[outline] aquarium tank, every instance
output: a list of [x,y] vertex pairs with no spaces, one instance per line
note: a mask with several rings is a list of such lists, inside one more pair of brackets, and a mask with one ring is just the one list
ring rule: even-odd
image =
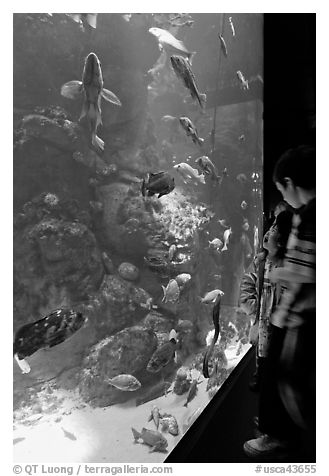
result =
[[197,425],[199,416],[249,349],[250,318],[238,306],[241,278],[259,250],[262,231],[263,16],[259,14],[201,13],[102,13],[98,14],[18,13],[13,15],[14,231],[14,300],[13,304],[14,408],[14,458],[16,462],[162,462],[192,425]]

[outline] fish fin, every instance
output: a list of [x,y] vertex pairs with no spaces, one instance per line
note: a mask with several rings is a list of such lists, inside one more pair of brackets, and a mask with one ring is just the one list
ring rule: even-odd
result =
[[92,142],[93,146],[102,151],[104,150],[104,141],[95,134],[97,133],[93,133],[92,136]]
[[166,293],[166,289],[162,284],[162,287],[164,295],[162,299],[162,302],[165,301]]
[[150,450],[149,449],[149,453],[150,453],[154,452],[157,448],[157,446],[152,446]]
[[101,92],[101,95],[104,99],[105,100],[119,106],[123,105],[122,104],[118,97],[112,92],[109,90],[105,88],[103,88]]
[[135,444],[140,437],[141,439],[141,434],[136,430],[132,427],[131,428],[134,438],[134,439]]
[[14,357],[17,363],[23,374],[29,373],[31,370],[31,368],[27,361],[24,359],[19,359],[18,355],[16,354],[15,353]]
[[183,406],[187,408],[188,404],[188,402],[186,402]]
[[87,14],[86,19],[87,23],[93,28],[96,29],[97,25],[97,14],[93,13],[94,14]]
[[153,417],[152,413],[151,413],[147,421],[150,422],[153,418]]
[[204,184],[207,183],[205,181],[205,177],[202,173],[199,177],[200,177],[200,182]]
[[61,87],[61,95],[67,98],[72,99],[76,99],[78,95],[82,93],[83,91],[83,83],[80,81],[74,80],[66,83]]

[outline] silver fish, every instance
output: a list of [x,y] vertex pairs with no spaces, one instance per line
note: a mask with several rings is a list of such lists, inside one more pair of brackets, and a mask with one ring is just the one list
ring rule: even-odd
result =
[[183,162],[183,163],[176,164],[173,168],[180,174],[183,178],[184,183],[195,181],[205,184],[205,179],[203,174],[199,174],[198,170],[193,168],[188,164]]
[[235,37],[235,29],[233,24],[232,17],[229,17],[228,20],[231,28],[232,36]]
[[232,231],[231,227],[226,230],[225,231],[223,235],[224,243],[224,245],[221,251],[226,251],[228,249],[227,246],[229,242],[229,238],[232,233]]
[[243,90],[247,90],[249,89],[249,85],[248,80],[245,79],[243,74],[239,69],[237,72],[237,76],[241,83],[242,87]]
[[162,431],[167,431],[174,436],[176,436],[179,434],[179,430],[178,425],[176,418],[172,415],[167,413],[165,413],[161,416],[160,423]]
[[171,279],[168,284],[167,287],[162,286],[164,295],[162,301],[166,303],[169,302],[175,303],[179,300],[180,292],[179,287],[177,283],[174,279]]
[[138,390],[141,386],[141,384],[138,379],[136,379],[133,375],[127,374],[121,374],[107,380],[108,383],[113,386],[120,390],[125,391],[134,391]]
[[217,289],[207,292],[203,298],[201,298],[201,303],[210,303],[215,301],[218,296],[219,295],[223,296],[224,294],[224,292],[219,289]]
[[187,57],[190,62],[195,52],[188,51],[183,42],[174,37],[169,31],[159,28],[153,27],[149,29],[150,33],[155,36],[158,40],[160,51],[165,50],[169,54],[178,54]]

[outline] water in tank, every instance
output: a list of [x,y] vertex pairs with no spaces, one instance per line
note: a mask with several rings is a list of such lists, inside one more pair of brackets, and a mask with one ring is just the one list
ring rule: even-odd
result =
[[259,249],[262,213],[262,160],[263,18],[261,14],[209,13],[103,13],[99,14],[15,13],[14,21],[14,108],[14,304],[14,458],[16,462],[162,462],[206,407],[250,347],[248,335],[251,320],[239,308],[240,280]]

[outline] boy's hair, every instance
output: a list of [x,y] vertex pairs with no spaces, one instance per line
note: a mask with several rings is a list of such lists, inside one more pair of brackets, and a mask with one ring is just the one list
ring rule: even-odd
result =
[[315,189],[316,185],[316,156],[314,146],[302,145],[292,149],[287,150],[279,159],[275,166],[273,174],[273,181],[282,184],[286,189],[286,183],[285,178],[288,177],[293,181],[294,185],[309,190]]

